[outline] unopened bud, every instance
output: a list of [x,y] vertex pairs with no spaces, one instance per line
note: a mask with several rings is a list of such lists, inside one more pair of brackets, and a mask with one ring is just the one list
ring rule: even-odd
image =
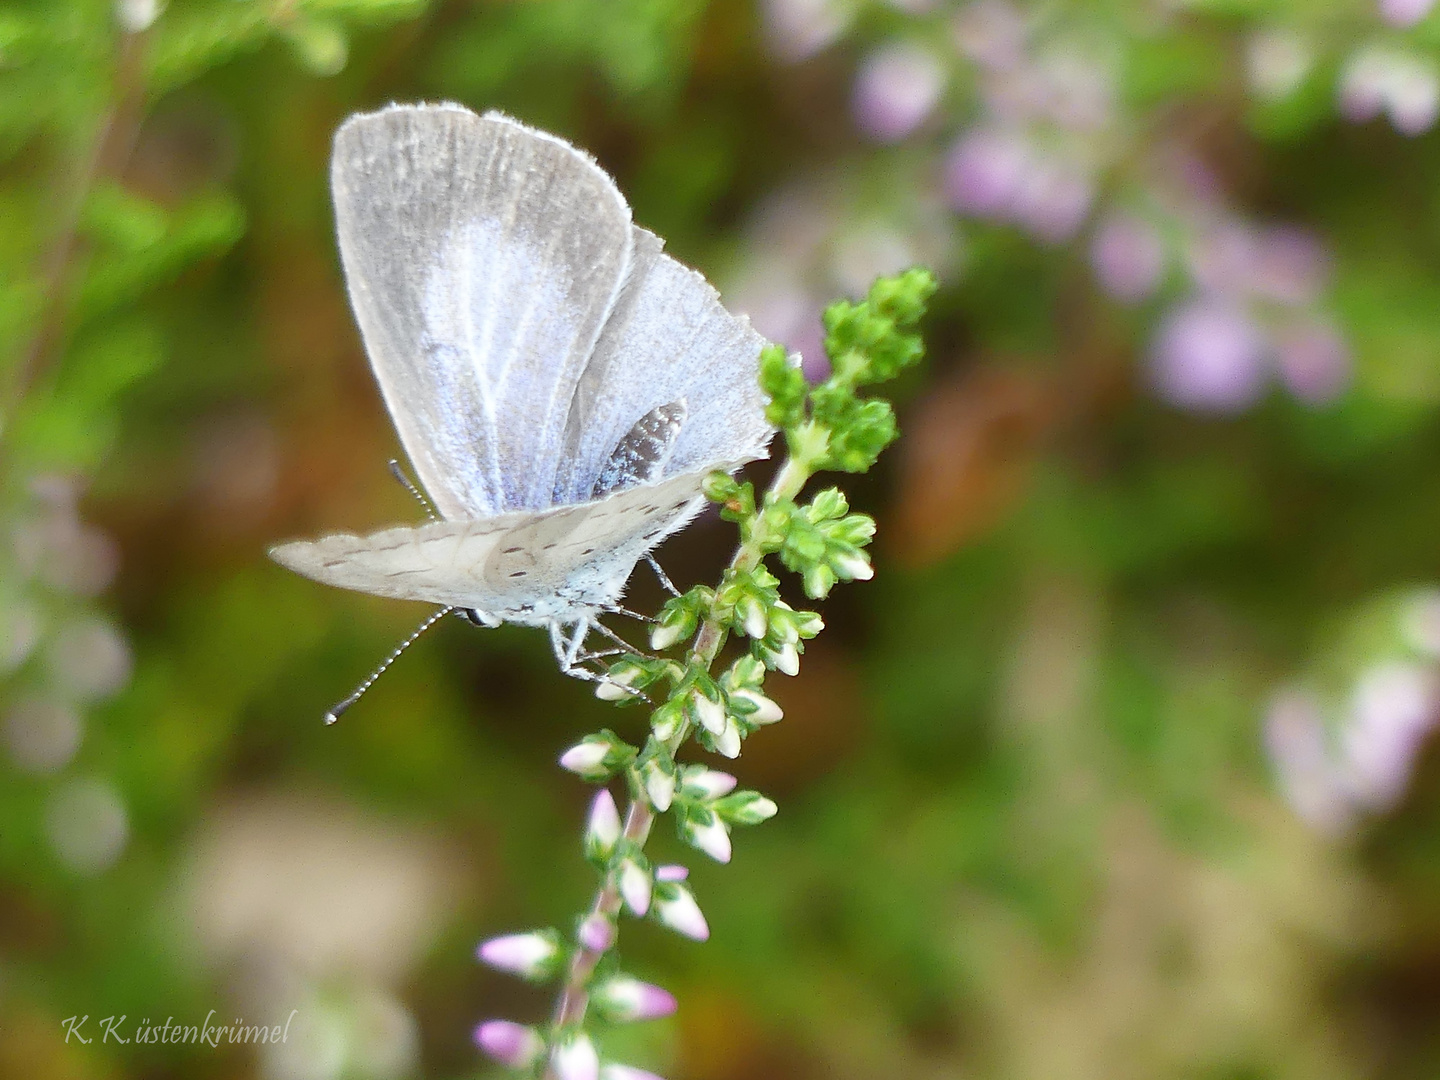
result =
[[630,1066],[619,1064],[608,1064],[601,1068],[600,1080],[664,1080],[664,1078],[645,1070]]
[[744,596],[736,606],[736,614],[746,634],[750,637],[757,640],[765,638],[767,631],[767,622],[764,604],[757,598],[753,596]]
[[729,822],[742,825],[754,825],[765,821],[774,816],[778,809],[774,801],[754,791],[743,791],[729,796],[721,800],[714,805],[715,812]]
[[723,756],[732,760],[740,756],[742,738],[739,728],[733,718],[727,716],[725,725],[723,730],[714,736],[714,749]]
[[559,764],[564,768],[586,779],[602,779],[609,775],[609,770],[603,766],[609,750],[603,743],[585,741],[573,746],[560,757]]
[[503,1020],[490,1020],[481,1024],[475,1029],[474,1040],[481,1050],[498,1063],[514,1070],[528,1069],[538,1061],[545,1049],[543,1040],[535,1030],[526,1026]]
[[732,703],[739,701],[754,705],[753,710],[743,716],[751,724],[763,725],[773,723],[783,719],[783,712],[776,702],[755,690],[739,689],[730,692],[729,696]]
[[718,735],[724,730],[727,718],[725,710],[722,705],[697,690],[692,693],[692,707],[697,720],[703,728],[713,734]]
[[738,781],[733,775],[702,767],[686,774],[683,779],[682,790],[691,797],[709,801],[722,797],[734,790]]
[[594,799],[587,824],[586,841],[587,850],[593,857],[606,858],[620,838],[622,831],[621,822],[616,804],[608,789],[601,789]]
[[673,771],[654,758],[650,758],[641,769],[641,776],[647,797],[654,808],[661,812],[668,810],[673,800],[675,789],[675,777]]
[[873,567],[865,556],[859,552],[837,556],[831,560],[831,565],[838,575],[845,579],[863,581],[870,580],[874,575]]
[[608,916],[597,912],[586,916],[581,922],[577,931],[577,940],[587,951],[604,953],[614,944],[616,933],[615,925]]
[[668,883],[683,882],[688,878],[688,870],[685,866],[676,864],[666,864],[657,868],[654,875],[656,881]]
[[482,943],[477,950],[478,959],[492,967],[531,980],[541,980],[553,972],[560,953],[559,937],[552,931],[542,931],[497,937]]
[[626,858],[620,865],[618,880],[619,891],[624,902],[631,912],[638,917],[646,914],[650,906],[652,895],[652,875],[634,859]]
[[557,1080],[599,1080],[599,1056],[589,1037],[583,1034],[577,1034],[567,1041],[557,1046],[552,1054],[551,1067]]
[[728,829],[725,823],[718,815],[708,814],[708,821],[699,822],[694,818],[686,819],[684,827],[685,839],[692,845],[720,863],[728,863],[732,856],[732,847]]
[[775,655],[775,668],[782,673],[792,677],[798,674],[800,666],[799,654],[794,644],[786,643]]
[[674,1014],[677,1006],[675,998],[663,988],[623,975],[617,975],[605,981],[593,991],[593,1000],[606,1017],[616,1022],[633,1022],[660,1018]]
[[655,915],[661,923],[683,935],[697,941],[706,941],[710,935],[708,925],[692,893],[684,885],[670,884],[663,894],[657,893],[654,907]]

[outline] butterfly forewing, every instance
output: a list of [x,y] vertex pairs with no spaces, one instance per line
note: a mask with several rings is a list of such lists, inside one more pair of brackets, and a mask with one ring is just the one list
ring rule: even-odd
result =
[[331,173],[340,247],[350,295],[371,361],[402,442],[424,485],[446,518],[475,518],[518,509],[539,510],[551,505],[571,399],[631,264],[632,229],[628,207],[604,171],[570,145],[494,114],[481,117],[455,106],[393,108],[351,119],[337,133]]

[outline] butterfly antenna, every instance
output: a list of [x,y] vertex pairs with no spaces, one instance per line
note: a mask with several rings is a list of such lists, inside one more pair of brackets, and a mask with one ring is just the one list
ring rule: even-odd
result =
[[647,552],[644,557],[656,576],[661,585],[674,596],[679,597],[681,593],[661,567],[653,555]]
[[426,496],[405,473],[397,459],[390,459],[388,465],[392,474],[403,487],[419,502],[431,521],[438,521],[438,516],[432,504]]
[[324,716],[324,721],[327,726],[335,723],[339,717],[358,701],[378,679],[407,649],[444,616],[456,609],[451,605],[441,608],[432,614],[373,671],[357,688],[351,695],[331,708]]

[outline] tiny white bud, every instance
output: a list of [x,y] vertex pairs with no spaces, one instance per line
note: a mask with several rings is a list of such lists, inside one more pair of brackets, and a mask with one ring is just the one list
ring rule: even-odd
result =
[[600,1080],[664,1080],[664,1078],[648,1071],[631,1066],[611,1063],[604,1066],[600,1074]]
[[609,1019],[618,1022],[633,1022],[660,1018],[671,1015],[675,1012],[677,1005],[675,998],[662,988],[625,975],[616,975],[604,981],[593,993],[596,1003]]
[[709,800],[717,799],[733,791],[738,782],[734,776],[716,770],[702,769],[685,776],[683,783],[684,790],[693,797]]
[[661,812],[668,810],[673,800],[675,789],[675,774],[652,758],[642,767],[642,778],[646,794],[654,808]]
[[759,692],[748,689],[741,689],[730,692],[731,699],[740,699],[755,705],[754,711],[746,715],[745,719],[751,723],[761,725],[773,723],[783,719],[783,712],[777,703]]
[[627,858],[620,865],[618,887],[624,902],[631,912],[638,917],[646,914],[650,906],[652,895],[652,881],[651,874],[643,868],[633,859]]
[[833,567],[841,576],[852,580],[865,581],[872,579],[874,575],[874,570],[867,558],[863,554],[858,553],[841,555],[832,560]]
[[696,941],[706,941],[710,935],[708,925],[692,893],[684,885],[671,885],[668,896],[656,898],[655,913],[661,922],[677,932]]
[[776,655],[775,659],[776,669],[788,676],[794,676],[798,674],[800,666],[799,654],[794,644],[787,642]]
[[609,774],[604,765],[609,749],[604,743],[596,741],[583,741],[569,748],[558,760],[561,767],[584,778],[591,779],[599,779]]
[[686,627],[681,623],[666,624],[662,623],[655,626],[650,635],[650,644],[652,649],[656,651],[664,651],[683,638]]
[[759,824],[773,817],[778,809],[774,801],[756,792],[744,792],[724,801],[717,809],[727,820],[737,824],[748,825]]
[[545,977],[559,953],[559,944],[553,934],[536,932],[501,936],[488,940],[480,945],[477,951],[478,958],[489,966],[529,979]]
[[604,701],[615,701],[627,698],[638,696],[637,692],[625,686],[623,678],[608,676],[601,676],[601,681],[597,683],[594,693],[595,697]]
[[599,1056],[589,1037],[580,1033],[568,1041],[557,1046],[552,1055],[551,1066],[557,1080],[599,1080]]
[[732,847],[727,825],[718,816],[712,814],[708,823],[698,824],[692,819],[686,821],[685,826],[686,839],[691,844],[720,863],[728,863],[732,856]]
[[657,868],[655,872],[655,880],[668,883],[685,881],[688,876],[688,870],[685,866],[676,864],[666,864]]
[[622,830],[618,809],[613,798],[608,789],[601,789],[593,802],[587,826],[587,843],[601,856],[608,855],[620,838]]
[[767,621],[764,606],[760,601],[753,597],[745,597],[739,605],[744,632],[750,637],[757,640],[763,639],[767,632]]
[[697,690],[692,695],[693,707],[696,717],[702,726],[713,734],[718,735],[724,730],[727,718],[724,707],[719,703],[712,700]]
[[726,758],[733,759],[738,758],[741,752],[741,733],[733,718],[726,717],[727,721],[723,731],[714,736],[714,743],[716,751]]

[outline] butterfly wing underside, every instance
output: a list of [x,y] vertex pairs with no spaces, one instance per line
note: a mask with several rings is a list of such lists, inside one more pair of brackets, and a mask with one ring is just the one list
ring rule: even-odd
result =
[[438,521],[412,527],[395,527],[366,535],[336,534],[313,541],[295,541],[272,548],[271,556],[284,566],[319,582],[385,597],[418,600],[481,610],[515,622],[561,620],[616,602],[636,560],[666,536],[683,526],[704,503],[699,491],[708,469],[630,488],[592,502],[540,512],[514,512],[479,521]]
[[444,517],[474,519],[518,509],[540,510],[551,505],[572,397],[632,265],[633,230],[628,206],[608,176],[589,157],[564,142],[496,114],[478,116],[458,106],[394,107],[348,120],[336,135],[331,172],[340,248],[350,297],[375,374],[408,456]]

